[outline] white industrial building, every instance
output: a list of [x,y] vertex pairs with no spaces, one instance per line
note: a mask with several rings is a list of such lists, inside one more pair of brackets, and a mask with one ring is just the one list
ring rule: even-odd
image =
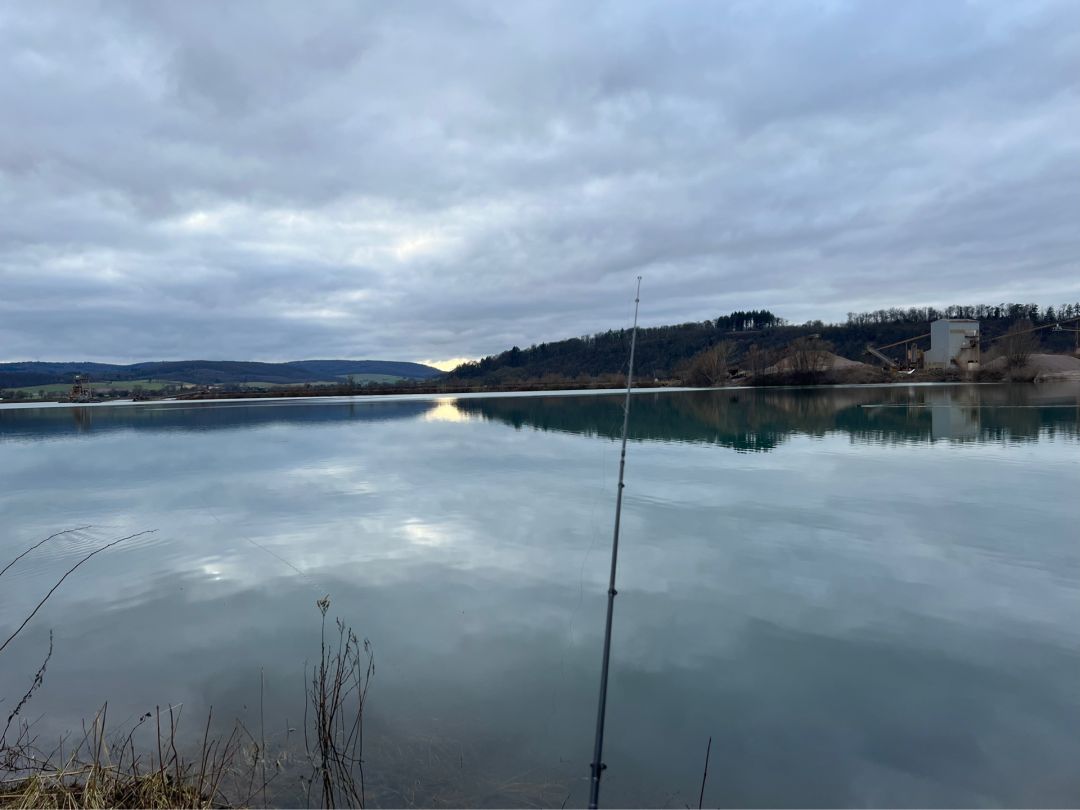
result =
[[931,347],[924,355],[924,367],[928,369],[950,369],[955,368],[962,371],[972,371],[977,369],[980,361],[979,321],[970,319],[939,319],[931,324]]

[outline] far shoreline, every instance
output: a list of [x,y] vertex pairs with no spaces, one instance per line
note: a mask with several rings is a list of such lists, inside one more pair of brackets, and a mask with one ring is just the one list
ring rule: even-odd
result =
[[[204,404],[228,404],[285,403],[308,404],[315,402],[338,403],[362,403],[434,400],[444,398],[467,399],[530,397],[563,397],[583,395],[599,396],[625,394],[626,387],[583,387],[577,388],[515,388],[454,390],[352,394],[306,392],[302,394],[280,395],[262,393],[245,395],[226,394],[222,396],[174,397],[155,399],[119,399],[85,403],[53,401],[0,401],[0,410],[24,410],[37,409],[169,406],[173,409],[186,406],[198,407]],[[740,384],[705,387],[677,385],[634,385],[631,394],[761,390],[797,390],[906,387],[915,388],[969,386],[1021,385],[1025,386],[1047,384],[1033,382],[970,380],[913,380],[909,381],[844,382],[840,383],[757,385]],[[1047,383],[1072,381],[1047,380]]]

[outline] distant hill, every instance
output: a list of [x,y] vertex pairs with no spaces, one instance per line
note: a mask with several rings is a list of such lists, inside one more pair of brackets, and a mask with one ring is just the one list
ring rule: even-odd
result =
[[249,383],[294,384],[340,381],[350,376],[374,375],[401,379],[424,380],[440,376],[443,372],[433,367],[411,362],[371,360],[314,360],[279,363],[192,360],[180,361],[148,362],[120,365],[85,362],[30,362],[0,363],[0,389],[70,383],[76,374],[88,375],[95,381],[113,381],[159,379],[200,385]]
[[[430,379],[445,373],[440,370],[426,365],[410,362],[359,360],[306,360],[304,361],[293,361],[284,365],[300,368],[312,373],[332,377],[361,374],[380,374],[411,379]],[[321,376],[322,380],[329,377]]]

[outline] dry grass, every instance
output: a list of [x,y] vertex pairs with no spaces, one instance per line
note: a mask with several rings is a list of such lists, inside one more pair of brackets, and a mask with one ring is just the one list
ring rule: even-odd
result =
[[[210,740],[211,714],[208,718],[199,756],[185,760],[176,747],[179,714],[169,707],[164,730],[162,712],[146,713],[127,734],[110,741],[106,737],[107,703],[73,745],[64,737],[53,750],[44,750],[22,714],[41,686],[53,651],[53,636],[50,630],[48,650],[30,685],[8,715],[0,734],[0,807],[38,808],[113,807],[216,807],[228,804],[222,792],[223,779],[231,772],[240,749],[239,725],[228,738]],[[10,645],[69,576],[95,556],[123,542],[148,533],[142,532],[105,543],[82,557],[59,578],[9,636],[0,643],[0,654]],[[147,754],[137,754],[135,738],[153,718],[157,744]],[[0,577],[9,572],[20,560],[50,540],[80,529],[73,529],[55,533],[26,549],[0,570]]]
[[275,781],[287,773],[291,764],[307,766],[301,782],[307,805],[363,807],[366,801],[363,765],[363,710],[374,669],[372,649],[339,619],[336,645],[326,637],[327,598],[318,602],[322,618],[321,652],[318,664],[312,669],[305,710],[304,751],[292,750],[288,728],[276,754],[270,755],[262,722],[263,680],[260,674],[260,726],[257,737],[237,720],[227,737],[212,735],[213,713],[208,714],[199,745],[188,737],[181,744],[179,731],[182,708],[170,707],[145,713],[126,733],[106,734],[107,703],[72,742],[69,735],[48,751],[21,714],[42,683],[52,654],[52,643],[31,684],[0,729],[0,808],[194,808],[268,806],[273,802]]
[[175,784],[168,775],[153,774],[137,777],[127,774],[118,774],[114,769],[92,769],[69,774],[35,775],[14,785],[0,790],[0,807],[23,808],[197,808],[218,806],[191,786]]
[[[187,759],[178,751],[177,740],[180,716],[172,707],[145,714],[127,734],[109,741],[106,737],[107,704],[67,752],[64,739],[53,751],[42,750],[27,724],[20,726],[16,740],[5,744],[0,762],[6,775],[0,782],[0,808],[108,808],[123,807],[168,808],[186,807],[199,808],[224,807],[234,804],[225,794],[226,780],[233,775],[242,748],[239,726],[225,739],[210,739],[211,715],[207,720],[199,755]],[[152,719],[156,742],[146,754],[137,753],[135,737]]]

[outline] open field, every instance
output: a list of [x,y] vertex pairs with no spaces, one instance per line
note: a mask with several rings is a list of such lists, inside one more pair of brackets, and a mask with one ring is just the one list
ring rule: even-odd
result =
[[339,386],[346,382],[351,382],[356,384],[377,383],[393,383],[398,382],[406,378],[395,375],[372,373],[362,373],[342,376],[338,378],[311,382],[281,383],[265,381],[249,381],[237,384],[235,388],[242,389],[264,388],[279,389],[286,389],[301,388],[306,385],[317,386]]
[[346,379],[355,383],[367,383],[371,382],[380,383],[392,383],[399,382],[407,378],[395,375],[371,373],[365,374],[355,374],[347,375]]
[[[233,384],[223,384],[219,386],[229,390],[286,390],[301,389],[307,386],[315,387],[342,386],[346,380],[358,385],[373,383],[395,383],[401,381],[402,377],[395,375],[372,373],[360,373],[327,380],[305,383],[285,383],[265,381],[251,381]],[[106,394],[118,391],[130,392],[137,387],[146,393],[159,393],[172,386],[180,390],[189,390],[199,388],[196,384],[171,380],[153,379],[134,379],[136,380],[96,381],[90,383],[95,393]],[[46,398],[53,398],[67,395],[71,388],[71,383],[66,382],[41,385],[6,388],[0,396],[21,393],[30,398],[38,398],[43,391]]]
[[[101,392],[110,392],[116,390],[129,391],[136,387],[148,392],[157,392],[171,386],[182,388],[194,388],[192,384],[166,380],[135,379],[135,380],[103,381],[92,381],[91,385],[94,391]],[[36,396],[43,391],[49,396],[65,395],[70,391],[72,384],[68,382],[10,388],[4,389],[5,392],[23,392],[30,396]]]

